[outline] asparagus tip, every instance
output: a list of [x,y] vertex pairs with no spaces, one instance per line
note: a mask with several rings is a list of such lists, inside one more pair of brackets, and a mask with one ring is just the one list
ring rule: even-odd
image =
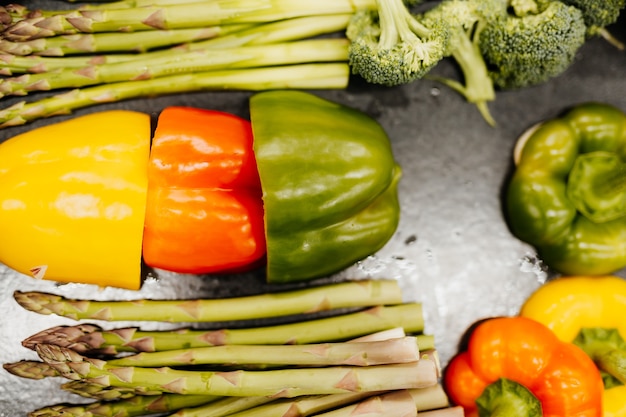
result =
[[59,373],[52,367],[48,364],[44,362],[25,360],[12,363],[6,363],[2,365],[4,369],[11,374],[19,377],[37,380],[43,379],[47,377],[59,376]]

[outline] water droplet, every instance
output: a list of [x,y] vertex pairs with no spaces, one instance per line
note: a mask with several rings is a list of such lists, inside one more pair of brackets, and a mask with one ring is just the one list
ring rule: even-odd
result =
[[529,254],[520,259],[520,269],[522,272],[526,272],[533,273],[536,277],[539,283],[545,283],[548,277],[548,267],[544,264],[542,260],[535,255]]

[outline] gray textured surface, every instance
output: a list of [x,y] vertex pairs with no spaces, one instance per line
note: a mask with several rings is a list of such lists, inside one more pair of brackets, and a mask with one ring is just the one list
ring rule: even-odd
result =
[[[400,188],[402,219],[395,237],[378,253],[343,272],[340,277],[395,278],[402,284],[407,300],[423,301],[428,332],[435,335],[444,363],[453,355],[462,333],[477,319],[496,315],[515,314],[526,296],[551,275],[542,268],[532,248],[522,243],[511,235],[502,216],[501,193],[511,166],[511,152],[515,139],[525,128],[539,120],[555,116],[567,107],[586,101],[596,100],[611,103],[626,110],[626,55],[599,39],[593,39],[581,50],[577,62],[562,76],[543,85],[518,91],[499,92],[496,102],[490,106],[499,126],[493,129],[485,124],[476,110],[455,93],[427,79],[401,88],[375,88],[356,83],[346,91],[321,91],[320,95],[363,110],[377,119],[387,130],[404,173]],[[20,341],[35,332],[57,324],[67,324],[67,320],[25,312],[11,299],[14,290],[35,290],[52,291],[73,297],[106,298],[165,298],[234,295],[263,289],[261,276],[232,277],[228,279],[164,276],[148,281],[140,292],[134,292],[77,285],[57,286],[53,283],[37,281],[2,268],[0,274],[0,363],[34,358],[34,354],[21,346]],[[0,417],[21,416],[38,407],[78,398],[63,396],[57,387],[61,380],[31,381],[19,379],[0,370]],[[118,108],[141,110],[155,115],[167,105],[186,105],[223,110],[246,116],[248,93],[202,93],[123,102],[77,111],[77,115],[99,110]],[[65,119],[59,117],[0,132],[1,141],[27,129]],[[434,70],[440,75],[458,77],[455,66],[445,61]],[[612,31],[622,39],[626,39],[626,29],[623,19]]]

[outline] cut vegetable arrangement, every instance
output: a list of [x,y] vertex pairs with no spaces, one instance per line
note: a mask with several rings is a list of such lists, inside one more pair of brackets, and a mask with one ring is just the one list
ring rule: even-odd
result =
[[375,120],[356,110],[300,91],[261,92],[250,99],[251,122],[223,112],[177,107],[167,108],[160,114],[151,143],[150,120],[147,114],[125,111],[111,111],[92,114],[27,132],[0,144],[1,207],[0,224],[11,244],[0,247],[0,260],[17,271],[39,278],[65,282],[80,282],[134,289],[140,288],[142,259],[148,266],[180,273],[228,273],[248,271],[266,265],[267,280],[271,283],[302,281],[332,274],[377,251],[394,235],[399,219],[397,187],[402,172],[394,159],[388,136]]
[[[229,319],[264,318],[278,320],[285,314],[307,313],[296,322],[266,326],[205,331],[186,329],[143,333],[138,329],[120,328],[105,332],[90,323],[52,328],[26,339],[22,345],[38,352],[41,361],[27,360],[3,365],[5,369],[19,377],[35,379],[62,377],[71,380],[61,388],[93,400],[87,404],[57,404],[34,411],[29,416],[53,416],[106,415],[143,416],[157,412],[175,416],[307,416],[318,415],[347,416],[359,409],[378,410],[376,416],[416,416],[419,411],[431,410],[432,416],[463,416],[461,407],[451,407],[439,381],[440,372],[437,354],[432,337],[424,334],[421,305],[403,302],[396,280],[352,281],[277,293],[257,294],[253,303],[251,298],[188,300],[155,300],[111,301],[67,300],[60,296],[30,293],[29,300],[51,300],[43,311],[38,305],[25,301],[24,294],[16,294],[16,300],[25,308],[44,314],[53,312],[77,319],[161,320],[165,317],[177,317],[191,305],[215,305],[217,311],[236,311],[221,307],[230,303],[242,313]],[[375,294],[388,287],[390,298],[360,297],[361,303],[331,303],[338,294],[354,294],[358,287],[371,289]],[[301,297],[312,292],[328,302],[325,306],[332,313],[330,317],[316,318]],[[101,311],[109,310],[111,314],[79,316],[58,305],[75,305],[92,304]],[[351,305],[366,308],[352,313],[342,312],[342,308]],[[156,317],[145,310],[152,304],[163,313]],[[155,340],[168,339],[178,344],[162,345]],[[193,338],[204,347],[190,347],[188,341]],[[285,305],[299,305],[301,310],[284,310]],[[198,323],[211,318],[202,315],[195,317]],[[385,312],[395,309],[402,313],[391,315]],[[115,311],[124,311],[124,316],[117,315]],[[119,353],[134,350],[132,355]],[[238,334],[251,337],[238,339]],[[190,320],[185,314],[180,320]],[[330,327],[343,322],[341,327]]]

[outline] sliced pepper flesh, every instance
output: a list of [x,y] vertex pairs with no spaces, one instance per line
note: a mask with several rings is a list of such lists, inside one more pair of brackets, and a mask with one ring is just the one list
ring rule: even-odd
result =
[[336,272],[377,251],[391,238],[397,227],[400,213],[397,192],[401,171],[393,156],[390,141],[382,127],[373,119],[358,110],[300,91],[271,91],[257,94],[250,99],[250,112],[254,138],[254,148],[262,186],[266,214],[265,221],[267,244],[267,280],[276,283],[307,280]]
[[520,142],[516,154],[516,169],[509,185],[506,197],[506,208],[509,225],[514,235],[537,248],[538,254],[547,265],[566,275],[605,275],[626,267],[626,114],[616,107],[601,103],[584,103],[575,107],[562,116],[542,123]]
[[137,112],[115,110],[87,115],[39,128],[14,137],[0,144],[0,225],[4,243],[0,247],[0,261],[21,273],[37,278],[62,282],[78,282],[138,289],[141,284],[141,246],[146,203],[147,165],[150,146],[150,120],[148,115]]
[[148,194],[143,246],[144,261],[149,266],[182,273],[229,273],[246,271],[261,266],[265,256],[264,214],[259,176],[252,147],[253,138],[250,122],[229,113],[185,107],[167,107],[159,116],[153,140],[148,169]]

